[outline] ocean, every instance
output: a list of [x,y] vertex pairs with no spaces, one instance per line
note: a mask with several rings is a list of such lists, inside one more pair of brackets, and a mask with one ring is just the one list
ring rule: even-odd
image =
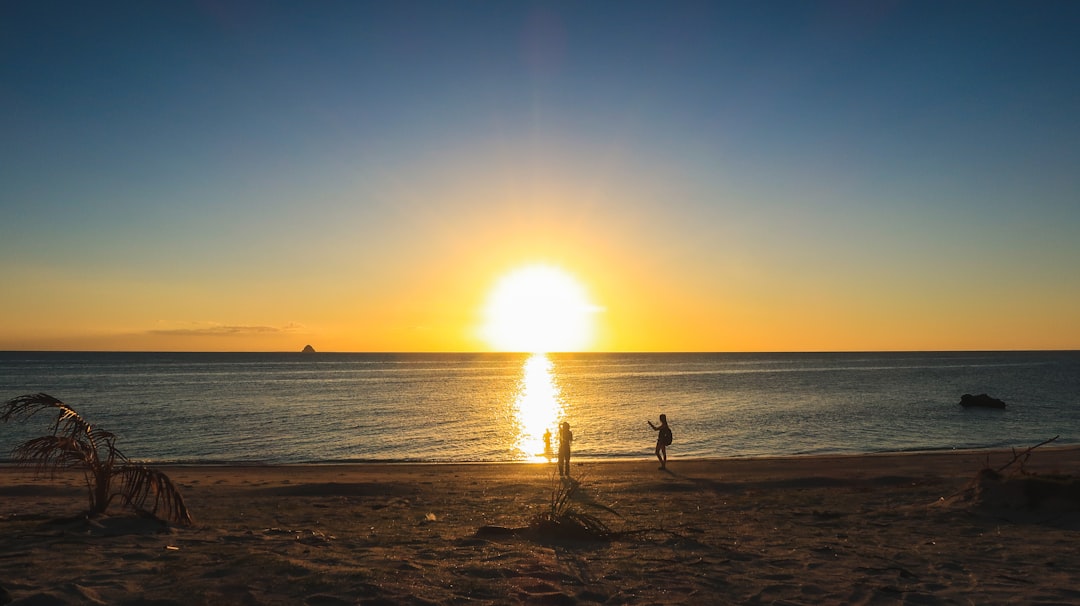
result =
[[[1080,444],[1080,352],[1054,352],[564,354],[150,353],[0,352],[0,401],[42,391],[71,404],[86,420],[118,435],[117,445],[130,458],[150,462],[227,463],[543,461],[545,430],[555,435],[560,420],[572,424],[574,460],[651,458],[656,435],[646,424],[665,412],[674,432],[671,459],[886,452],[1030,446],[1058,435],[1058,445]],[[53,416],[42,415],[0,426],[0,459],[8,460],[15,444],[46,432]],[[987,393],[1008,403],[1006,410],[964,409],[958,403],[964,393]]]

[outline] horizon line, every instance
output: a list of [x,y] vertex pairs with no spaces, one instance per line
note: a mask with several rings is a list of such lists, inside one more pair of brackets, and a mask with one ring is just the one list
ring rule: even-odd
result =
[[193,354],[301,354],[306,355],[329,354],[373,354],[390,355],[413,354],[470,355],[486,354],[501,355],[523,355],[548,354],[557,355],[580,354],[785,354],[900,353],[995,353],[1080,352],[1079,348],[1014,348],[992,349],[975,348],[969,349],[873,349],[861,350],[857,349],[815,350],[650,350],[616,351],[559,351],[545,352],[477,350],[471,351],[417,350],[413,351],[401,350],[331,351],[316,350],[306,352],[302,350],[119,350],[73,349],[0,349],[0,354],[19,353],[102,353]]

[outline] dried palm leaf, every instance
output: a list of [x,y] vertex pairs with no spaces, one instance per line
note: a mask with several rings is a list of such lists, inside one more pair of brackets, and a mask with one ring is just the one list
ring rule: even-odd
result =
[[[73,409],[54,397],[44,393],[37,393],[17,397],[5,403],[0,421],[24,420],[44,410],[56,410],[57,417],[50,427],[50,434],[28,440],[16,446],[12,452],[15,462],[32,467],[38,475],[53,475],[60,470],[79,469],[83,471],[88,489],[91,513],[104,513],[114,498],[119,497],[127,506],[156,516],[160,510],[166,519],[191,524],[191,516],[178,489],[164,473],[131,461],[115,446],[116,436],[110,432],[93,426]],[[153,498],[152,510],[145,509],[152,494]],[[119,491],[113,491],[115,480],[119,480]]]

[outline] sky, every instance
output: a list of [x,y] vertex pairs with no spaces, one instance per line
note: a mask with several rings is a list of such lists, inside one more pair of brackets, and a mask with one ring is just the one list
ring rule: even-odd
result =
[[524,266],[556,267],[578,281],[592,309],[593,337],[583,349],[599,351],[790,351],[1080,349],[1080,2],[1014,2],[246,2],[4,2],[0,11],[0,350],[299,351],[306,343],[321,351],[488,351],[481,326],[485,302],[500,278]]

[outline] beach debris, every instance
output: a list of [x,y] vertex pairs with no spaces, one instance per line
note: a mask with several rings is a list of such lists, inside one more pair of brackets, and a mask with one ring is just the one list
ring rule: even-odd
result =
[[328,543],[337,539],[336,535],[331,535],[318,530],[297,530],[296,541],[308,545],[324,543]]
[[494,525],[483,525],[473,534],[477,538],[496,538],[517,536],[523,532],[526,528],[516,527],[510,527]]
[[334,535],[330,535],[319,530],[309,529],[284,529],[276,527],[272,527],[263,529],[262,533],[264,537],[278,537],[287,538],[305,544],[314,544],[330,542],[338,538]]
[[1005,409],[1007,405],[1002,400],[995,398],[984,393],[979,395],[964,394],[961,396],[960,405],[965,408],[969,408],[974,407],[978,408]]
[[1080,481],[1071,476],[1053,475],[1019,474],[1007,476],[990,469],[982,469],[972,484],[970,500],[977,506],[992,509],[1019,510],[1037,510],[1058,512],[1073,511],[1080,511]]
[[425,521],[428,522],[436,522],[437,518],[436,514],[428,512],[425,516]]
[[[1014,464],[1019,463],[1019,468],[1021,473],[1027,473],[1024,469],[1024,465],[1028,460],[1034,450],[1040,447],[1051,443],[1057,440],[1061,436],[1059,435],[1044,441],[1028,448],[1019,454],[1014,447],[1012,450],[1013,459],[1000,467],[996,471],[1001,473]],[[989,467],[988,460],[987,467]]]
[[1023,467],[1035,449],[1055,441],[1060,436],[1056,436],[1019,452],[1014,447],[1012,460],[996,468],[991,467],[988,460],[969,485],[951,498],[942,502],[957,500],[981,509],[1015,511],[1073,512],[1080,511],[1080,480],[1069,475],[1031,473]]
[[89,499],[89,513],[94,516],[104,515],[114,499],[140,514],[190,525],[193,520],[179,490],[167,475],[160,471],[130,459],[117,448],[115,435],[88,422],[73,409],[58,399],[43,392],[16,397],[3,405],[0,421],[23,420],[43,411],[55,411],[57,415],[47,435],[25,441],[13,448],[12,457],[16,463],[32,467],[38,475],[54,475],[61,470],[80,470],[84,473]]

